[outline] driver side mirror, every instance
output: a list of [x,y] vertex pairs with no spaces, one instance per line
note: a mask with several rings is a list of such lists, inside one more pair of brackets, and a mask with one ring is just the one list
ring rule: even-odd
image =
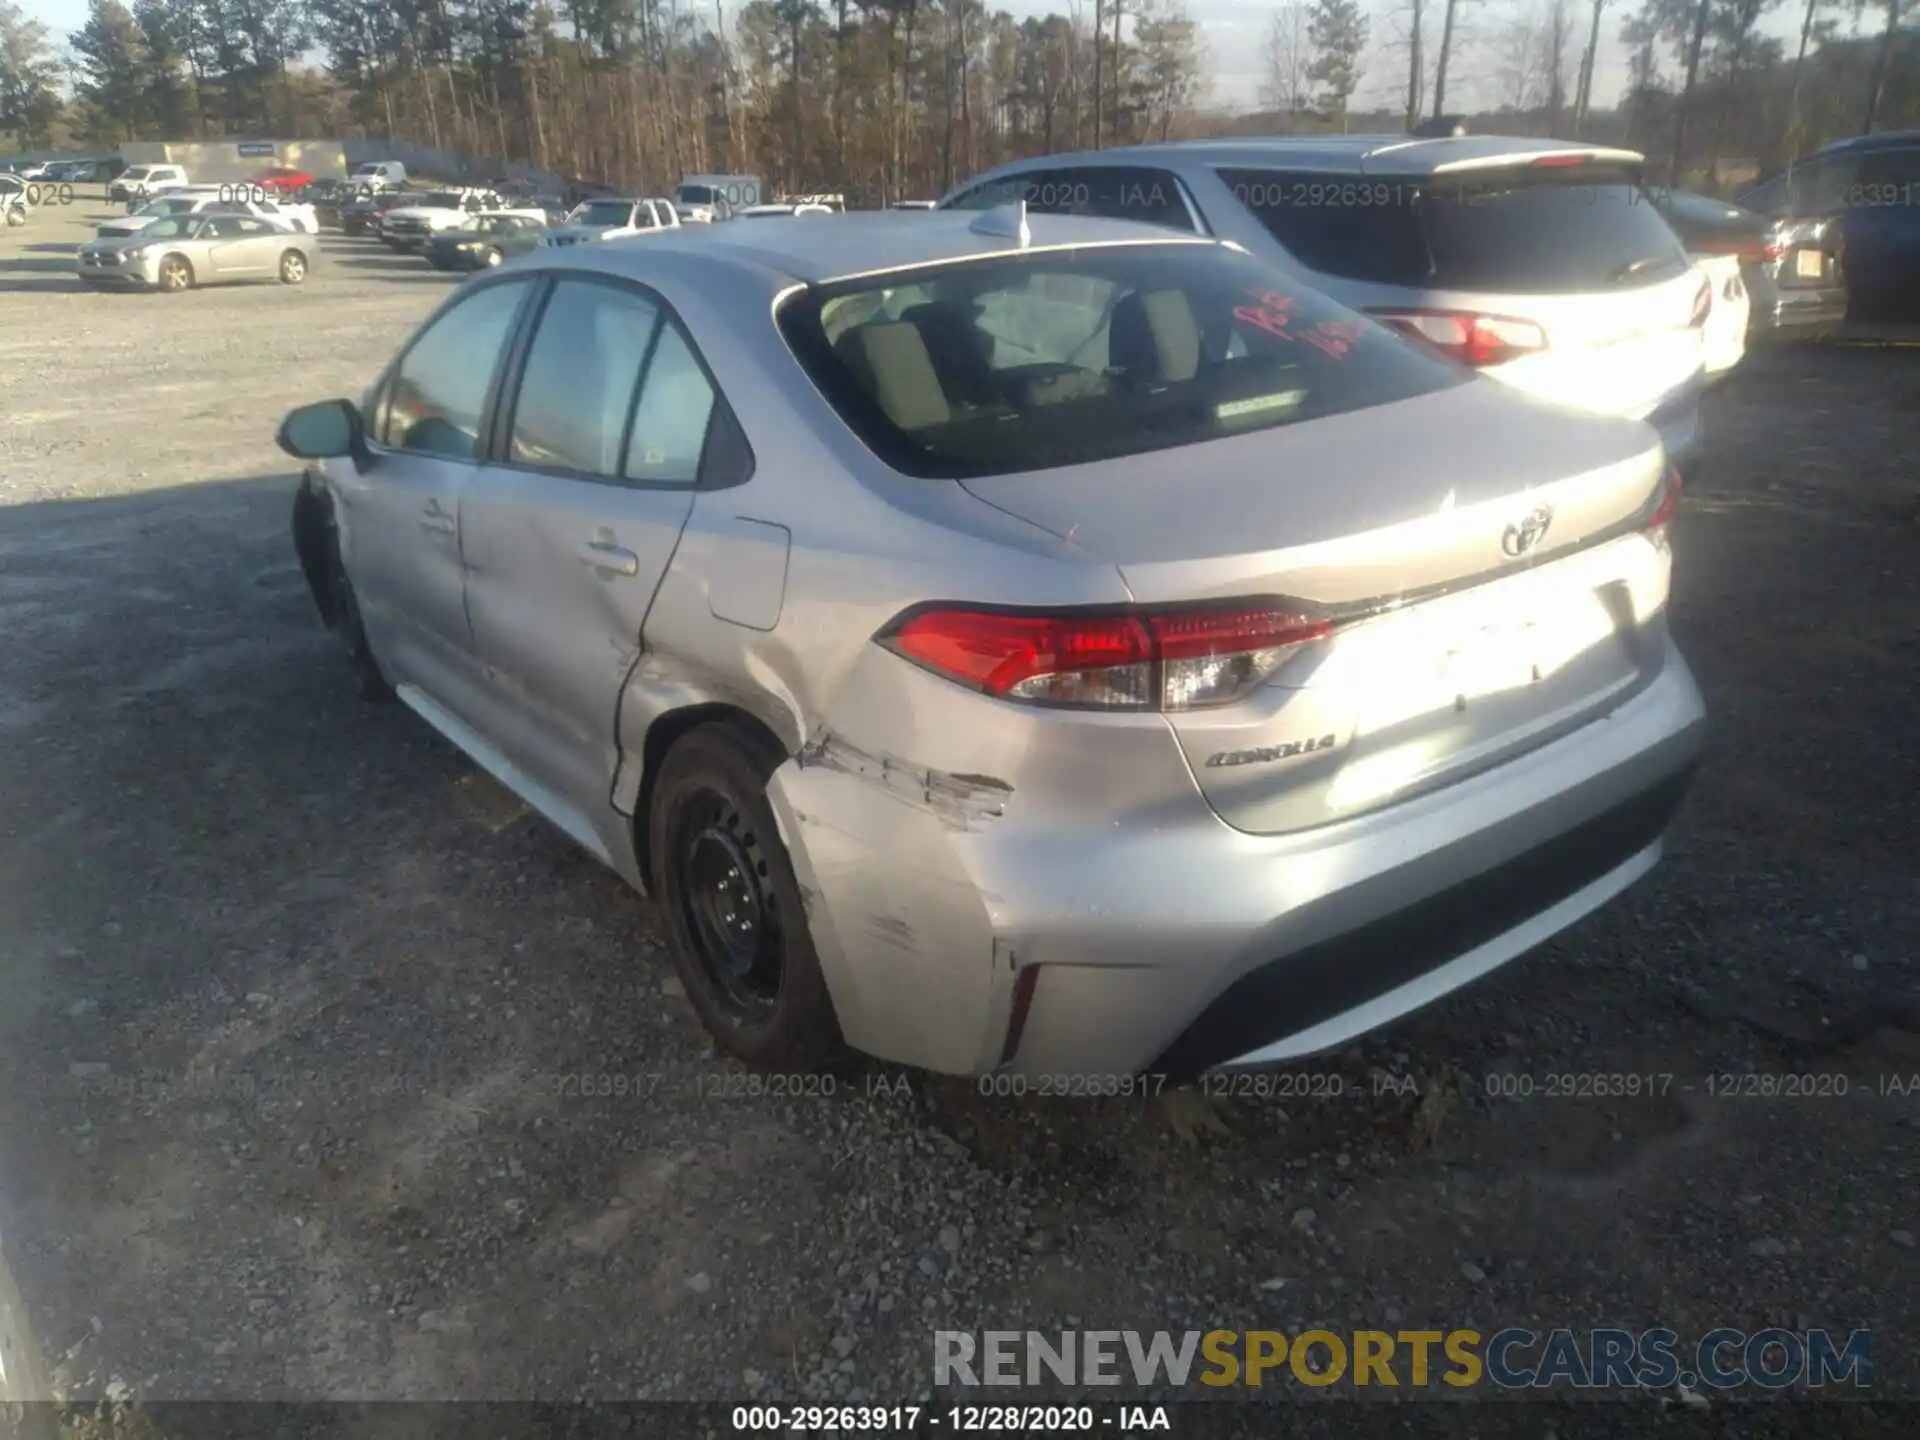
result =
[[351,456],[358,463],[366,454],[364,422],[356,406],[349,400],[335,399],[302,406],[288,413],[277,430],[276,441],[282,450],[297,458],[316,460]]

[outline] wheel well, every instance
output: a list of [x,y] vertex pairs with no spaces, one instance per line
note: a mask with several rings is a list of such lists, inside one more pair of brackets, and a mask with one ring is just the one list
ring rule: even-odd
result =
[[329,548],[334,543],[328,501],[316,492],[310,480],[303,478],[294,500],[292,526],[295,549],[311,595],[326,627],[332,629],[338,624],[338,611],[332,587]]
[[725,703],[710,703],[685,707],[659,716],[648,729],[643,748],[642,780],[632,822],[636,857],[643,882],[652,889],[650,841],[650,807],[661,767],[672,746],[688,733],[711,723],[732,722],[750,733],[765,746],[769,756],[787,756],[789,749],[763,721],[740,707]]

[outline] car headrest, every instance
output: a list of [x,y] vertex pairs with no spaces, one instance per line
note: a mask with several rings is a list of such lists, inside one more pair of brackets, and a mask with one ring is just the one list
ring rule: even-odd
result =
[[1185,293],[1176,289],[1126,295],[1116,304],[1110,320],[1109,363],[1135,379],[1152,383],[1185,382],[1197,374],[1201,347],[1200,329]]
[[842,339],[841,353],[891,421],[903,430],[916,430],[948,422],[952,413],[925,339],[917,325],[903,321],[862,324]]

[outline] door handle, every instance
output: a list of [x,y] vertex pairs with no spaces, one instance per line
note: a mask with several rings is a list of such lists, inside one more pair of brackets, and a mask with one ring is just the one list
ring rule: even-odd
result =
[[456,532],[456,518],[441,509],[437,500],[429,500],[420,521],[423,527],[432,531],[450,535]]
[[584,543],[577,553],[581,562],[598,571],[628,576],[637,576],[639,569],[639,558],[636,553],[608,542],[594,541]]

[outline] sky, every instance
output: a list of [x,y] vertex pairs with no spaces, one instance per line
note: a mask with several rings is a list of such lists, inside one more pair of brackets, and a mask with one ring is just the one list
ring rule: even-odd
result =
[[[1186,0],[1188,13],[1199,22],[1208,53],[1212,103],[1240,110],[1256,106],[1261,81],[1263,37],[1280,0]],[[1458,60],[1451,65],[1448,110],[1471,110],[1498,102],[1499,88],[1495,37],[1503,26],[1524,15],[1543,0],[1462,0],[1456,17]],[[1406,79],[1405,0],[1364,0],[1372,18],[1373,43],[1365,59],[1355,109],[1403,104]],[[1608,107],[1626,87],[1628,54],[1617,38],[1622,16],[1637,7],[1632,0],[1612,0],[1602,24],[1602,43],[1595,88],[1595,104]],[[88,0],[19,0],[28,16],[44,21],[59,39],[84,24]],[[1093,0],[987,0],[1021,17],[1053,11],[1091,15]],[[1799,5],[1785,0],[1760,25],[1764,33],[1797,38]],[[1586,0],[1571,0],[1576,14],[1576,38],[1569,48],[1569,86],[1585,36],[1588,11]],[[1437,52],[1441,0],[1424,0],[1432,15],[1425,28],[1428,55]]]

